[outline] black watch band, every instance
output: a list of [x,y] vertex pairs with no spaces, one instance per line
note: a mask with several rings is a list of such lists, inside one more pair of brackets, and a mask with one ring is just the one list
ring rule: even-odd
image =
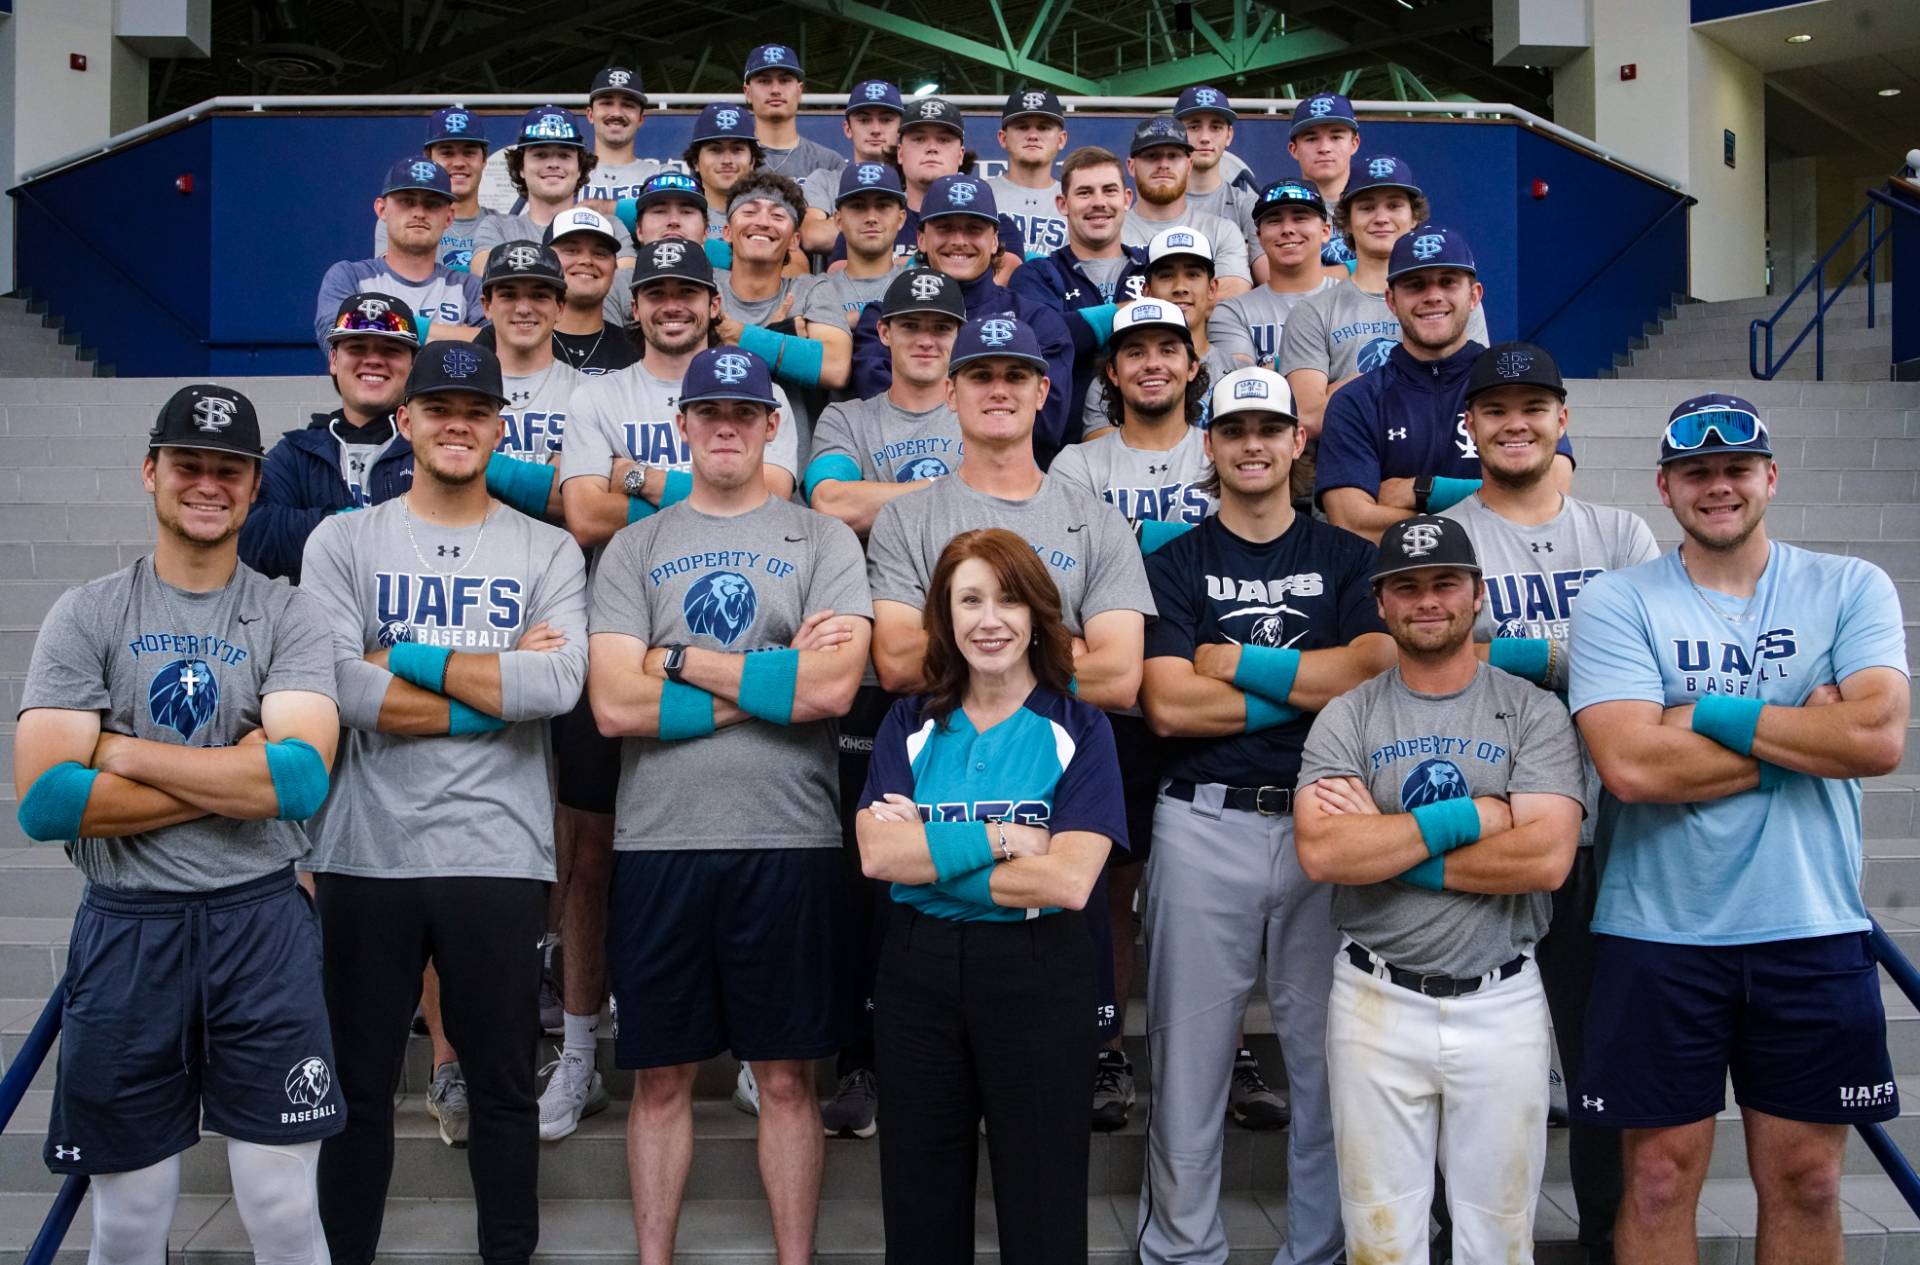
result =
[[668,647],[663,666],[664,673],[669,681],[677,684],[681,683],[687,646],[683,644],[673,644]]
[[1427,475],[1416,478],[1413,484],[1413,506],[1415,513],[1423,514],[1427,512],[1430,499],[1433,488],[1434,476]]

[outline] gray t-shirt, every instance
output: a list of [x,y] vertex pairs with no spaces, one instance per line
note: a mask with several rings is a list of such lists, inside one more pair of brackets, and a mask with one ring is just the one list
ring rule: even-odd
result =
[[636,197],[648,179],[667,168],[660,159],[637,157],[626,163],[615,165],[600,164],[594,168],[579,196],[581,200],[618,200],[623,198]]
[[[1397,667],[1332,700],[1316,717],[1304,746],[1298,786],[1331,777],[1354,777],[1367,784],[1381,813],[1399,813],[1448,798],[1550,793],[1584,802],[1582,757],[1570,718],[1559,699],[1523,680],[1482,664],[1466,689],[1446,695],[1418,694],[1406,686]],[[1547,931],[1551,908],[1550,893],[1487,895],[1450,890],[1432,891],[1394,878],[1373,884],[1336,886],[1333,917],[1342,931],[1377,956],[1407,970],[1470,977],[1483,974],[1531,948]]]
[[[555,875],[548,718],[572,711],[584,687],[587,660],[585,572],[581,551],[568,532],[497,504],[481,526],[446,529],[409,516],[404,497],[328,519],[308,537],[301,586],[318,601],[331,636],[345,733],[328,802],[313,823],[313,871],[385,878],[494,877],[551,881]],[[457,653],[498,654],[504,728],[476,735],[407,736],[377,732],[380,707],[394,676],[363,656],[403,641],[448,647]],[[565,645],[549,653],[513,649],[528,628],[544,621],[564,635]]]
[[1110,258],[1079,260],[1081,271],[1098,290],[1104,303],[1120,302],[1139,297],[1137,293],[1125,296],[1116,296],[1115,291],[1120,276],[1130,261],[1125,255]]
[[890,270],[876,277],[856,278],[842,270],[819,274],[802,297],[796,300],[795,313],[809,321],[837,322],[851,331],[865,307],[882,299],[902,264],[897,259]]
[[841,172],[845,164],[840,167],[821,167],[810,172],[799,182],[807,204],[807,209],[816,209],[831,217],[835,212]]
[[1197,193],[1189,189],[1186,195],[1188,208],[1195,212],[1211,215],[1231,223],[1239,230],[1248,250],[1250,261],[1260,255],[1256,228],[1251,212],[1258,196],[1253,191],[1224,182],[1218,188],[1206,193]]
[[1215,277],[1220,278],[1236,278],[1251,283],[1250,259],[1246,239],[1237,226],[1215,215],[1198,212],[1191,206],[1178,218],[1151,220],[1142,215],[1137,204],[1127,212],[1123,225],[1122,240],[1127,245],[1146,247],[1159,232],[1181,225],[1195,229],[1206,237],[1213,250]]
[[[1569,632],[1572,609],[1581,588],[1596,573],[1638,565],[1658,557],[1659,550],[1649,527],[1636,513],[1565,497],[1560,514],[1540,525],[1519,525],[1491,511],[1476,494],[1442,512],[1466,526],[1482,568],[1487,593],[1475,623],[1474,640],[1487,643],[1495,637],[1549,638],[1557,643],[1552,677],[1546,684],[1564,698],[1571,660]],[[1599,808],[1600,780],[1588,759],[1587,792],[1580,844],[1591,844]]]
[[[1367,372],[1384,364],[1400,336],[1400,325],[1386,305],[1384,293],[1367,292],[1350,280],[1340,280],[1293,307],[1280,340],[1279,370],[1282,374],[1308,368],[1325,373],[1330,384],[1358,372]],[[1491,342],[1482,308],[1476,307],[1468,318],[1467,337],[1486,346]]]
[[[641,361],[626,368],[581,381],[571,400],[566,442],[561,451],[559,479],[563,483],[582,474],[608,478],[614,459],[627,458],[658,469],[691,470],[690,449],[674,424],[681,381],[658,380]],[[787,471],[797,482],[800,472],[796,434],[784,390],[776,384],[773,390],[782,423],[765,452],[763,461]]]
[[526,376],[502,376],[509,403],[502,409],[503,427],[497,450],[517,459],[544,465],[556,465],[562,448],[573,390],[586,377],[564,361],[556,359],[544,370]]
[[[476,231],[472,248],[474,252],[493,249],[507,241],[528,240],[538,243],[543,241],[551,223],[536,222],[531,215],[523,212],[519,214],[490,216]],[[611,224],[620,243],[615,256],[630,261],[635,252],[635,246],[631,235],[623,223],[615,219]]]
[[1057,200],[1060,190],[1057,179],[1038,189],[1016,184],[1006,175],[988,177],[986,183],[993,189],[998,213],[1011,219],[1019,232],[1026,258],[1049,255],[1069,243],[1066,217],[1058,210]]
[[928,411],[910,412],[898,406],[885,391],[870,398],[835,403],[823,410],[816,429],[808,477],[846,478],[844,465],[833,458],[853,461],[861,480],[899,482],[941,478],[957,469],[965,451],[957,417],[945,402]]
[[847,163],[846,156],[801,136],[792,148],[780,149],[761,144],[764,154],[763,169],[789,177],[797,182],[817,170],[829,170],[837,174]]
[[1110,610],[1135,610],[1152,617],[1155,610],[1138,546],[1123,518],[1092,494],[1046,475],[1037,494],[1024,500],[1010,500],[976,492],[960,477],[939,479],[928,489],[890,501],[878,512],[868,540],[868,576],[873,597],[922,608],[935,564],[948,543],[960,532],[985,527],[1004,527],[1026,539],[1053,578],[1061,598],[1063,623],[1075,635],[1083,635],[1087,619]]
[[[156,578],[149,558],[70,590],[54,603],[36,641],[21,698],[21,711],[43,708],[100,712],[101,731],[179,746],[223,748],[261,726],[261,697],[277,691],[304,691],[335,697],[333,656],[318,603],[304,591],[275,583],[241,563],[226,586],[204,594],[177,589]],[[246,882],[282,870],[309,852],[308,834],[300,822],[207,817],[121,838],[83,838],[67,843],[67,855],[90,883],[121,890],[205,892]]]
[[1283,330],[1292,311],[1303,301],[1341,283],[1324,276],[1311,290],[1278,294],[1267,285],[1257,285],[1251,290],[1223,301],[1214,307],[1207,324],[1207,336],[1211,346],[1223,349],[1230,355],[1244,355],[1253,363],[1272,368]]
[[[463,217],[456,217],[443,234],[436,260],[441,265],[457,272],[468,272],[473,249],[476,230],[481,221],[494,216],[495,212],[483,207],[475,215]],[[388,235],[384,220],[376,220],[373,257],[384,257],[388,248]]]
[[1124,442],[1124,431],[1116,430],[1061,450],[1050,468],[1049,477],[1067,482],[1105,500],[1130,522],[1150,520],[1196,523],[1217,510],[1217,500],[1197,486],[1212,467],[1204,452],[1204,431],[1190,425],[1173,448],[1164,451],[1132,448]]
[[[871,616],[858,539],[842,522],[771,496],[752,512],[726,517],[705,514],[684,503],[619,531],[605,550],[594,585],[592,633],[630,635],[650,647],[683,644],[725,653],[787,647],[807,614],[827,609],[843,615]],[[840,848],[836,727],[827,721],[782,725],[753,718],[696,740],[624,739],[616,805],[614,846],[621,851]]]
[[[810,276],[780,276],[778,289],[767,299],[743,300],[732,290],[730,269],[715,269],[714,274],[725,314],[745,325],[770,325],[789,294],[793,295],[793,302],[784,319],[801,314],[817,278]],[[809,451],[813,422],[811,410],[804,393],[799,393],[803,398],[792,399],[784,414],[802,457]]]

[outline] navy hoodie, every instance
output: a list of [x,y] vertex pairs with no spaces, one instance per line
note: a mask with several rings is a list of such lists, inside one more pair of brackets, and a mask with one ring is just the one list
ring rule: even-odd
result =
[[1076,358],[1069,417],[1082,417],[1092,376],[1098,365],[1103,347],[1088,322],[1073,313],[1112,302],[1123,303],[1139,298],[1144,291],[1147,253],[1144,247],[1122,246],[1126,262],[1115,280],[1113,300],[1106,300],[1088,277],[1069,245],[1047,256],[1030,259],[1014,271],[1007,286],[1017,294],[1035,300],[1061,313],[1075,344]]
[[[314,415],[306,428],[285,434],[265,458],[260,491],[239,536],[239,554],[248,566],[272,578],[285,577],[298,585],[306,538],[323,520],[344,509],[360,507],[341,468],[339,442],[329,429],[335,420],[345,420],[342,410]],[[397,431],[368,469],[366,503],[375,505],[403,494],[411,486],[414,462],[411,445]]]

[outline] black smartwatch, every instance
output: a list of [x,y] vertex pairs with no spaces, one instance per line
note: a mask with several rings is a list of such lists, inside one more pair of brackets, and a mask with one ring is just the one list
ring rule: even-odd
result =
[[664,672],[668,680],[676,684],[681,683],[687,646],[683,644],[674,644],[667,647],[667,652],[663,665]]
[[1423,514],[1427,512],[1434,482],[1434,476],[1427,475],[1415,478],[1413,486],[1414,513]]

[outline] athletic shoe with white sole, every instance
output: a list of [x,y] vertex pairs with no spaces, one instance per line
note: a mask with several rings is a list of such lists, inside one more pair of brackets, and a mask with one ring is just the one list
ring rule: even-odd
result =
[[822,1118],[827,1136],[862,1138],[872,1138],[877,1131],[877,1081],[873,1072],[865,1069],[856,1069],[840,1079],[834,1094],[822,1108]]
[[539,1099],[539,1134],[542,1141],[555,1141],[565,1138],[576,1130],[581,1119],[607,1109],[610,1101],[602,1075],[586,1060],[562,1050],[555,1060],[540,1070],[540,1075],[550,1077]]
[[1270,1087],[1265,1081],[1258,1063],[1251,1051],[1243,1048],[1236,1053],[1230,1081],[1229,1112],[1233,1120],[1242,1127],[1254,1131],[1268,1131],[1285,1127],[1290,1119],[1290,1105],[1285,1097]]
[[757,1117],[759,1113],[759,1090],[749,1064],[743,1062],[740,1066],[731,1100],[733,1106],[743,1113]]
[[436,1069],[428,1091],[426,1104],[430,1115],[438,1122],[438,1132],[444,1144],[455,1148],[466,1148],[468,1139],[469,1115],[467,1087],[457,1061],[450,1061]]
[[1124,1052],[1103,1048],[1097,1055],[1092,1102],[1092,1129],[1101,1132],[1115,1131],[1124,1128],[1136,1099],[1133,1069]]

